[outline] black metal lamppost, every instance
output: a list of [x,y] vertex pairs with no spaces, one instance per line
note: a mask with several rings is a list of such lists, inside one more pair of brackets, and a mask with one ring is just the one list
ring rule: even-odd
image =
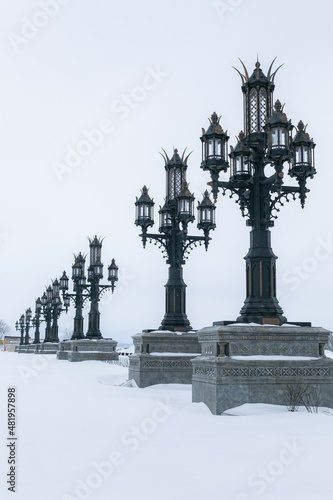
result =
[[35,315],[33,319],[32,318],[32,323],[35,329],[34,338],[33,344],[39,344],[40,342],[40,323],[45,320],[41,320],[40,318],[42,310],[42,303],[40,298],[38,297],[35,302]]
[[[69,305],[69,300],[64,300],[63,304],[60,298],[60,283],[56,278],[43,294],[40,300],[41,304],[41,311],[44,317],[46,325],[45,330],[45,337],[44,342],[50,342],[54,343],[59,342],[58,331],[58,320],[62,312],[64,311],[67,313]],[[64,304],[64,308],[62,307]]]
[[82,311],[84,303],[83,292],[83,286],[86,282],[84,267],[85,265],[85,258],[80,252],[78,255],[74,255],[74,263],[72,267],[72,271],[73,289],[74,293],[68,293],[68,278],[65,271],[60,279],[60,288],[63,294],[63,298],[68,298],[74,302],[75,309],[74,326],[73,333],[71,340],[84,339],[83,324],[83,316]]
[[[86,338],[93,339],[101,339],[102,335],[100,331],[100,319],[99,304],[100,298],[105,291],[111,288],[112,294],[117,280],[118,282],[118,268],[113,258],[108,269],[108,280],[112,284],[108,285],[100,285],[100,281],[103,277],[103,265],[101,262],[101,257],[102,239],[95,236],[93,239],[89,238],[90,248],[90,265],[88,269],[88,280],[89,284],[86,283],[85,268],[85,257],[80,253],[74,257],[75,259],[72,269],[72,279],[74,283],[73,288],[74,293],[68,293],[68,278],[65,271],[60,279],[60,288],[63,294],[64,300],[73,301],[75,306],[74,328],[72,338],[74,340]],[[91,304],[88,316],[88,330],[86,336],[84,336],[83,327],[83,318],[82,311],[84,304],[89,299]]]
[[[236,195],[243,216],[247,219],[246,224],[252,228],[250,234],[250,249],[245,258],[246,264],[246,298],[237,321],[281,324],[287,322],[276,296],[276,257],[272,251],[270,230],[284,201],[295,200],[297,193],[303,209],[308,190],[306,184],[308,177],[312,178],[316,172],[314,165],[314,144],[301,120],[298,124],[296,134],[292,137],[293,126],[287,117],[279,100],[273,104],[274,79],[277,71],[271,73],[273,61],[266,77],[260,68],[260,62],[256,63],[254,73],[250,76],[241,60],[244,70],[244,75],[237,70],[242,79],[242,85],[244,113],[244,131],[240,132],[237,143],[229,155],[231,166],[228,162],[227,145],[229,138],[220,125],[218,116],[214,113],[211,117],[209,129],[202,134],[202,161],[201,168],[210,172],[212,181],[210,183],[215,200],[220,188],[224,196],[230,190],[231,196]],[[284,186],[283,181],[284,174],[283,167],[285,162],[289,163],[288,174],[297,180],[299,186]],[[219,181],[220,172],[227,172],[230,165],[229,181]],[[265,169],[268,165],[274,169],[272,175],[266,176]]]
[[19,321],[16,321],[15,326],[16,330],[20,330],[20,345],[28,345],[29,343],[29,331],[31,326],[30,322],[32,317],[32,312],[30,307],[29,307],[24,314],[21,315]]
[[184,331],[191,331],[191,326],[186,314],[186,285],[183,279],[183,271],[182,267],[185,263],[186,254],[195,246],[203,242],[207,251],[209,240],[209,232],[215,229],[215,207],[209,198],[208,191],[205,192],[202,202],[198,204],[198,222],[197,227],[204,231],[204,236],[188,236],[188,224],[194,221],[194,196],[190,193],[186,180],[187,161],[188,157],[184,158],[184,152],[181,159],[176,148],[170,160],[166,153],[164,157],[166,174],[166,192],[165,205],[159,209],[160,221],[159,234],[147,233],[148,228],[154,224],[153,215],[154,201],[150,198],[146,185],[142,188],[140,197],[136,199],[136,217],[135,224],[141,227],[142,231],[141,236],[144,248],[148,239],[149,241],[159,245],[166,254],[169,267],[168,281],[165,286],[165,315],[159,330]]
[[23,345],[24,343],[24,314],[22,314],[19,319],[15,324],[15,329],[18,331],[20,331],[20,345]]

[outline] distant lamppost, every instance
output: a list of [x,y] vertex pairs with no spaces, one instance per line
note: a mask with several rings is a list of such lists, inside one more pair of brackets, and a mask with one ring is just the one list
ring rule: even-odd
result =
[[118,268],[113,258],[108,268],[108,280],[112,284],[108,285],[100,285],[100,281],[103,277],[103,265],[101,262],[101,257],[102,239],[95,236],[93,239],[89,238],[90,248],[90,264],[88,270],[88,280],[89,284],[86,283],[85,268],[85,257],[80,253],[74,256],[75,260],[72,269],[72,279],[74,283],[73,288],[74,293],[68,293],[68,278],[65,271],[60,279],[60,288],[62,291],[64,300],[73,301],[75,306],[74,328],[73,333],[72,340],[82,339],[85,338],[83,329],[83,319],[82,310],[85,302],[89,299],[91,304],[88,316],[88,329],[86,338],[93,339],[101,339],[102,335],[100,331],[100,319],[99,304],[100,298],[105,291],[109,289],[114,293],[115,284],[118,279]]
[[24,343],[24,314],[22,314],[19,319],[15,324],[15,329],[18,331],[20,331],[20,345],[23,345]]
[[198,243],[204,242],[207,251],[209,240],[209,232],[215,229],[215,207],[209,198],[207,190],[202,201],[198,206],[198,222],[197,227],[204,231],[204,236],[188,236],[188,224],[194,221],[194,197],[189,190],[186,180],[187,161],[188,157],[184,158],[184,152],[181,159],[176,148],[170,160],[166,153],[164,157],[166,174],[166,193],[165,204],[159,209],[160,221],[159,234],[147,233],[148,228],[154,224],[153,215],[154,201],[150,198],[146,185],[142,188],[140,197],[136,199],[136,217],[135,224],[141,227],[142,231],[141,236],[144,248],[147,240],[156,242],[166,254],[169,267],[168,281],[165,286],[165,315],[159,330],[184,331],[191,331],[191,326],[186,314],[186,285],[183,279],[183,271],[182,267],[185,263],[186,254]]
[[29,331],[31,326],[30,322],[32,317],[32,312],[30,307],[26,310],[25,317],[25,345],[28,345],[29,343]]
[[[230,177],[228,181],[219,181],[219,172],[227,172],[229,167],[227,150],[228,136],[223,130],[215,113],[211,116],[210,125],[206,132],[203,128],[202,140],[202,160],[201,169],[210,171],[212,191],[216,201],[219,188],[224,196],[230,190],[231,196],[236,195],[243,216],[247,219],[246,224],[251,227],[249,251],[245,258],[246,264],[246,298],[237,321],[242,322],[272,322],[280,325],[286,321],[276,295],[276,257],[272,251],[270,230],[284,201],[298,197],[303,208],[308,190],[306,184],[308,177],[312,178],[316,172],[314,165],[314,144],[301,120],[292,139],[293,126],[287,117],[279,100],[273,104],[274,79],[277,71],[271,73],[273,62],[266,77],[260,68],[259,62],[256,63],[253,75],[249,75],[243,63],[244,75],[237,70],[242,79],[242,90],[244,97],[244,130],[239,133],[237,145],[229,153],[231,164]],[[283,181],[283,164],[289,162],[288,174],[298,182],[298,186],[284,186]],[[264,172],[267,164],[274,168],[273,173],[267,177]]]
[[29,343],[29,331],[31,326],[30,322],[32,317],[32,312],[30,307],[29,307],[24,314],[21,315],[19,321],[16,321],[15,326],[16,330],[20,330],[20,345],[28,345]]
[[60,279],[60,288],[62,291],[64,300],[67,298],[73,301],[75,309],[74,326],[73,333],[71,340],[84,339],[83,322],[83,316],[82,312],[84,304],[83,291],[83,287],[86,283],[85,270],[84,272],[85,258],[80,252],[78,255],[74,255],[74,263],[72,266],[72,271],[73,289],[74,293],[68,293],[68,278],[65,271]]
[[[62,312],[64,311],[67,313],[69,305],[69,301],[65,300],[63,305],[60,298],[60,282],[56,279],[52,282],[52,286],[50,285],[44,293],[40,300],[41,301],[42,311],[46,324],[45,331],[45,337],[44,342],[50,342],[54,343],[59,342],[58,333],[58,320]],[[64,308],[62,307],[64,304]]]
[[35,315],[32,321],[33,325],[35,329],[34,338],[34,344],[39,344],[40,342],[40,324],[42,320],[40,318],[42,310],[42,303],[40,298],[38,297],[35,302]]

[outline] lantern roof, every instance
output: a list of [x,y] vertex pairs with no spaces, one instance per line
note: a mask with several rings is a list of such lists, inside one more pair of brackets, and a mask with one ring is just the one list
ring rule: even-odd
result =
[[251,87],[259,85],[260,86],[267,86],[269,83],[274,86],[275,75],[282,65],[280,65],[272,74],[272,68],[276,58],[275,56],[270,66],[268,71],[267,76],[263,73],[259,60],[257,59],[253,72],[250,77],[247,69],[245,65],[241,59],[239,59],[243,67],[244,73],[243,75],[237,68],[233,67],[241,77],[243,86],[246,84]]
[[83,256],[81,252],[77,255],[74,254],[75,264],[81,264],[79,265],[85,264],[85,256]]
[[244,139],[245,139],[245,135],[243,131],[240,131],[240,132],[237,138],[236,136],[237,143],[235,147],[231,146],[230,145],[230,149],[231,153],[237,152],[236,153],[240,152],[249,154],[250,152],[250,150],[247,144],[245,144]]
[[138,198],[136,198],[136,203],[145,204],[154,204],[153,200],[150,197],[148,193],[149,189],[148,189],[145,184],[141,190],[141,196]]
[[313,142],[306,130],[307,125],[303,125],[305,124],[300,120],[297,126],[297,132],[293,140],[294,143],[303,142]]
[[171,167],[178,166],[186,166],[187,168],[187,160],[191,153],[190,153],[185,157],[186,150],[187,148],[184,150],[181,157],[178,153],[178,149],[174,147],[174,151],[172,156],[170,159],[164,149],[162,148],[164,154],[160,153],[164,159],[165,163],[165,167],[166,169]]
[[[266,121],[270,124],[273,125],[277,123],[288,123],[287,115],[284,112],[284,107],[279,100],[277,100],[274,105],[274,110],[271,115],[269,119]],[[290,119],[289,122],[290,124]]]
[[188,187],[188,183],[185,181],[183,181],[181,190],[178,196],[183,197],[191,197],[193,196]]
[[211,201],[208,190],[205,190],[202,201],[198,203],[198,207],[199,206],[203,208],[207,207],[208,208],[212,208],[210,207],[215,206],[213,202]]
[[224,132],[220,124],[220,120],[221,116],[218,116],[215,111],[209,119],[210,123],[210,125],[207,130],[206,132],[204,128],[202,128],[202,134],[204,135],[223,134]]
[[93,239],[89,237],[88,238],[90,245],[90,246],[101,247],[103,242],[104,238],[99,237],[99,238],[95,235]]

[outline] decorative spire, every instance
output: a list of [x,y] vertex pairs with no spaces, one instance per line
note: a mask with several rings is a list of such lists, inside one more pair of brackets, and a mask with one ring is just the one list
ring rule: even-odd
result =
[[246,67],[241,59],[239,59],[243,67],[244,73],[243,75],[237,68],[231,66],[236,70],[240,76],[242,80],[242,84],[248,83],[252,83],[260,81],[261,82],[269,82],[274,83],[274,79],[277,72],[283,64],[282,64],[271,74],[272,67],[276,59],[276,56],[273,60],[270,66],[266,77],[261,69],[261,66],[257,55],[257,60],[255,64],[255,69],[250,77]]

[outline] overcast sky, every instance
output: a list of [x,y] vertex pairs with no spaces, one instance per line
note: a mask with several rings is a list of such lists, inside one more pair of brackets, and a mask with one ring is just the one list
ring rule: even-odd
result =
[[[310,191],[303,211],[298,201],[283,206],[272,232],[272,247],[277,256],[277,281],[281,305],[289,321],[311,321],[314,326],[332,327],[333,227],[329,206],[332,199],[331,129],[332,101],[332,32],[333,4],[325,0],[281,0],[277,2],[262,0],[131,0],[124,1],[102,0],[0,0],[0,182],[0,318],[12,326],[19,317],[64,269],[70,277],[74,253],[89,251],[87,236],[104,236],[102,259],[106,269],[113,257],[118,265],[120,279],[114,295],[106,294],[101,301],[101,330],[103,335],[123,342],[142,329],[158,327],[164,315],[164,286],[167,279],[167,266],[159,249],[151,244],[143,251],[135,218],[134,201],[145,183],[155,202],[155,221],[165,195],[164,161],[159,153],[163,147],[171,156],[173,148],[194,150],[188,161],[187,179],[196,197],[200,201],[210,176],[201,170],[201,127],[207,128],[212,111],[222,116],[221,125],[230,135],[230,145],[243,126],[241,81],[233,66],[241,69],[239,57],[252,73],[257,56],[265,73],[276,55],[275,68],[283,63],[276,77],[274,98],[285,104],[285,111],[295,126],[301,118],[316,143],[316,176],[309,184]],[[245,299],[245,257],[249,244],[249,230],[235,201],[220,195],[216,212],[217,226],[209,249],[197,248],[191,254],[184,268],[184,278],[187,285],[187,312],[193,327],[197,329],[223,319],[236,319]],[[61,321],[61,330],[72,327],[74,312],[73,307]],[[199,234],[194,223],[189,233]],[[285,183],[289,185],[292,181],[286,174]]]

